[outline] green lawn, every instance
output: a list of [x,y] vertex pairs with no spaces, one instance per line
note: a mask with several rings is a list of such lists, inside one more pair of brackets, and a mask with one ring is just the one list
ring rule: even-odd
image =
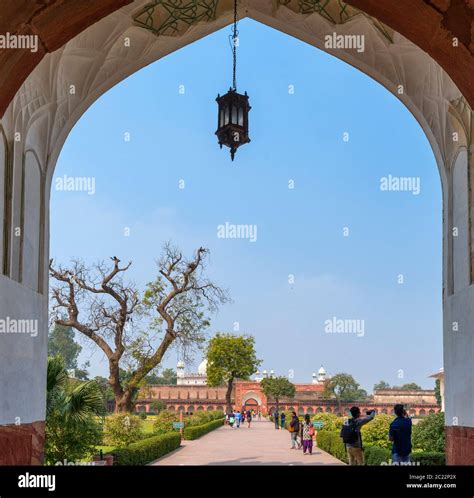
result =
[[143,428],[144,432],[148,434],[153,432],[153,428],[154,420],[150,420],[146,419],[148,420],[143,420]]

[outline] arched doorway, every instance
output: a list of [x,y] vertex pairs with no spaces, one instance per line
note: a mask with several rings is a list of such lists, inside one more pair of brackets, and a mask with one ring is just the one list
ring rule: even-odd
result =
[[258,412],[260,406],[257,400],[253,398],[247,398],[245,402],[243,407],[245,411],[250,410],[252,411],[253,410],[256,412]]
[[[122,79],[167,53],[163,46],[150,48],[148,39],[131,60],[113,45],[133,26],[136,3],[121,9],[121,17],[105,17],[86,30],[90,44],[84,38],[79,45],[72,39],[67,51],[60,46],[77,32],[71,33],[53,46],[63,52],[61,57],[46,56],[30,77],[37,85],[27,81],[16,99],[9,98],[10,108],[2,119],[0,139],[1,178],[22,179],[2,186],[1,193],[10,214],[3,217],[1,265],[5,277],[0,281],[0,294],[14,297],[6,304],[0,300],[1,316],[21,316],[24,310],[36,319],[44,334],[47,329],[47,277],[49,215],[48,210],[49,190],[55,164],[64,140],[76,121],[96,98]],[[444,226],[445,248],[444,255],[445,323],[458,323],[463,330],[472,330],[472,319],[467,311],[473,307],[474,299],[470,291],[472,280],[470,233],[465,230],[460,238],[452,240],[453,220],[461,220],[467,226],[471,225],[470,212],[472,200],[465,189],[472,162],[468,153],[472,140],[463,132],[466,112],[472,120],[472,111],[467,104],[467,90],[462,94],[439,67],[415,45],[388,34],[386,43],[390,48],[382,46],[379,26],[368,16],[361,21],[367,29],[370,49],[366,54],[353,54],[341,51],[338,55],[379,81],[396,95],[400,84],[399,75],[404,74],[404,92],[398,95],[419,121],[432,145],[439,167],[444,192],[445,212]],[[41,444],[45,412],[44,383],[45,340],[31,345],[31,358],[35,358],[27,371],[21,372],[14,361],[3,361],[22,348],[2,336],[0,369],[4,379],[25,379],[20,401],[15,380],[3,383],[0,399],[10,400],[1,412],[0,425],[12,425],[18,416],[23,422],[22,429],[30,432],[35,439],[34,444]],[[448,435],[460,445],[464,434],[474,432],[474,415],[466,407],[459,378],[474,391],[474,375],[466,363],[455,360],[462,352],[472,350],[473,338],[464,336],[454,338],[446,325],[445,331],[446,365],[446,403]],[[315,15],[303,23],[302,12],[291,13],[278,3],[276,8],[269,4],[263,9],[249,6],[248,15],[301,38],[313,45],[324,49],[322,41],[327,29],[343,31],[344,27],[337,22],[329,26]],[[98,31],[116,33],[105,42],[103,53],[108,56],[96,65],[98,78],[89,79],[89,72],[78,67],[78,74],[83,73],[81,98],[66,95],[63,101],[51,101],[52,89],[59,87],[57,77],[65,74],[64,68],[80,51],[86,66],[93,57],[101,57],[93,50],[99,35]],[[223,13],[191,35],[177,32],[178,44],[173,39],[173,49],[178,48],[214,31],[229,21],[229,11]],[[20,133],[28,139],[11,151],[18,123],[21,127]],[[11,236],[16,220],[22,220],[21,232],[26,234],[19,241]],[[444,139],[457,131],[462,138],[456,145]],[[416,83],[425,76],[426,85],[421,91]],[[107,65],[110,60],[119,61],[115,70]],[[96,81],[97,86],[87,88],[87,79]],[[457,462],[460,452],[449,457],[451,462]],[[44,88],[44,95],[39,94],[31,88]],[[24,192],[17,186],[21,184],[26,185]],[[48,128],[39,124],[49,122]],[[377,61],[371,56],[378,53]]]

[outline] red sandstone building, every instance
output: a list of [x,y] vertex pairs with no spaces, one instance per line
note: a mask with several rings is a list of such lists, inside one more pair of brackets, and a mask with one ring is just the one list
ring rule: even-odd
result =
[[[438,412],[442,409],[437,402],[433,390],[410,391],[400,390],[376,390],[372,399],[358,402],[342,403],[339,407],[335,400],[323,399],[322,395],[326,378],[326,371],[321,367],[317,374],[313,374],[313,383],[295,383],[296,393],[294,398],[280,400],[280,409],[295,411],[301,415],[307,414],[324,413],[346,414],[349,408],[355,404],[359,405],[362,410],[374,409],[380,413],[391,414],[395,403],[406,404],[410,415],[419,417]],[[226,386],[216,387],[210,387],[206,385],[205,361],[199,367],[197,374],[184,374],[184,364],[178,363],[178,385],[151,385],[141,390],[136,406],[136,412],[153,412],[152,403],[158,400],[163,402],[168,410],[191,412],[203,410],[211,411],[216,410],[225,410]],[[276,409],[276,402],[266,397],[261,388],[260,381],[267,374],[265,370],[261,376],[257,372],[256,379],[247,381],[239,380],[235,381],[232,393],[232,402],[234,409],[253,409],[269,415]]]

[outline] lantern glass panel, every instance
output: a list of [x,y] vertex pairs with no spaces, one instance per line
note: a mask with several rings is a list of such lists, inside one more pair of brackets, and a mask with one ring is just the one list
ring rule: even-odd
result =
[[225,116],[224,123],[226,126],[229,122],[229,109],[226,105],[225,110]]
[[238,119],[237,118],[237,108],[234,104],[232,107],[232,112],[231,121],[233,124],[237,124]]
[[243,112],[243,108],[241,106],[238,111],[238,124],[239,126],[243,126],[244,124]]
[[224,124],[224,111],[222,108],[220,111],[220,116],[219,127],[222,127]]

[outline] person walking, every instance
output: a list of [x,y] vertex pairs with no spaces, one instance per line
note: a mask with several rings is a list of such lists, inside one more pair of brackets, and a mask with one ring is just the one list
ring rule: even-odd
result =
[[235,416],[234,412],[231,412],[229,415],[229,424],[232,429],[235,421]]
[[389,439],[393,442],[392,449],[392,464],[410,463],[411,459],[410,456],[412,449],[411,439],[412,429],[412,420],[408,415],[402,404],[396,404],[394,407],[394,411],[397,417],[392,422],[390,425],[389,434]]
[[251,411],[249,410],[248,410],[246,415],[247,415],[248,428],[250,428],[252,419]]
[[298,435],[300,428],[300,423],[298,418],[296,414],[293,410],[292,414],[292,418],[290,422],[288,430],[290,434],[291,441],[291,445],[290,449],[299,449],[298,436]]
[[280,425],[283,430],[286,428],[286,416],[284,412],[282,412],[280,416]]
[[312,455],[313,443],[313,437],[315,433],[315,430],[310,418],[310,414],[306,414],[304,421],[302,424],[302,436],[303,454],[307,454],[306,452],[308,449],[308,454]]
[[240,411],[237,411],[235,415],[236,423],[236,427],[239,428],[240,428],[240,425],[242,416]]
[[259,409],[258,414],[258,419],[260,422],[261,418],[261,412]]
[[361,417],[361,412],[359,407],[353,406],[350,410],[352,417],[345,422],[341,430],[340,435],[346,447],[346,450],[348,455],[349,465],[364,465],[364,457],[361,433],[360,428],[375,418],[375,410],[369,411],[366,412],[367,417]]
[[279,428],[279,419],[280,415],[278,411],[275,411],[273,415],[274,419],[275,429],[278,430]]

